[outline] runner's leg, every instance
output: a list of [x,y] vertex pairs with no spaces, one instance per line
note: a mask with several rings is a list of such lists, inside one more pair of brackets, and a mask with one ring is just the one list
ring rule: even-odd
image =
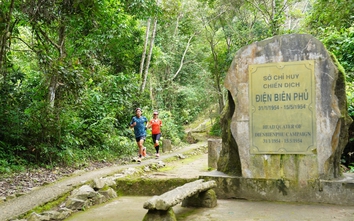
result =
[[161,134],[157,134],[156,136],[155,134],[154,140],[155,138],[154,144],[156,152],[156,157],[159,157],[159,141]]
[[143,156],[142,150],[143,152],[143,145],[144,141],[145,140],[141,139],[137,142],[138,148],[139,159],[141,160],[142,154]]

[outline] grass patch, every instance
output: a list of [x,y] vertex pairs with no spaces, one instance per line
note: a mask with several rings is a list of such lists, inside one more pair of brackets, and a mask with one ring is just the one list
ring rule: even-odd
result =
[[44,212],[44,211],[48,211],[59,206],[64,202],[65,202],[70,194],[70,190],[69,192],[61,196],[55,200],[47,203],[43,205],[36,207],[28,212],[24,215],[22,216],[28,218],[30,214],[31,215],[34,212],[38,214],[40,214]]
[[188,216],[192,215],[196,213],[197,213],[197,208],[188,208],[188,210],[186,210],[178,214],[176,214],[176,216],[177,220],[181,220],[182,221],[188,218]]
[[173,166],[170,166],[166,167],[160,168],[156,171],[160,172],[164,172],[173,170],[175,167]]
[[114,188],[119,196],[149,196],[160,195],[172,189],[190,182],[197,180],[193,178],[176,178],[170,179],[172,178],[160,179],[144,179],[146,178],[130,179],[125,178],[116,180],[117,184]]

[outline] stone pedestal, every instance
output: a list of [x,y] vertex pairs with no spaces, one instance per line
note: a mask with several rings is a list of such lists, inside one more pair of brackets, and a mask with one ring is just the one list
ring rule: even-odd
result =
[[202,193],[197,194],[183,200],[182,203],[182,207],[196,207],[211,208],[216,207],[217,203],[217,199],[215,191],[211,189],[209,189],[209,190],[201,192]]
[[176,215],[175,214],[173,208],[169,208],[168,210],[149,210],[147,214],[144,216],[143,221],[177,221]]
[[165,153],[171,151],[172,147],[171,142],[171,140],[167,139],[163,139],[162,142],[162,152]]
[[220,139],[208,139],[208,167],[211,168],[217,169],[217,163],[219,159],[219,155],[221,150],[222,144],[222,140]]
[[198,142],[195,138],[191,132],[188,132],[186,137],[186,141],[190,144],[193,144]]

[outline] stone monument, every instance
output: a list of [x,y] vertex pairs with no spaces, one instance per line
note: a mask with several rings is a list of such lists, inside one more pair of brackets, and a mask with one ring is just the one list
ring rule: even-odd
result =
[[[352,121],[347,112],[347,106],[345,88],[345,73],[334,57],[327,51],[322,43],[310,35],[304,34],[289,34],[291,35],[276,36],[244,47],[239,50],[234,58],[225,80],[225,86],[228,91],[228,103],[223,111],[221,122],[223,127],[222,148],[218,163],[218,171],[241,178],[236,181],[228,180],[224,186],[220,182],[217,187],[229,189],[218,192],[220,196],[229,194],[238,197],[267,199],[291,201],[301,201],[298,197],[314,197],[316,191],[323,191],[323,184],[320,180],[332,180],[341,176],[340,165],[341,155],[348,140],[348,128]],[[327,195],[320,200],[308,200],[315,202],[327,202]],[[236,190],[229,182],[234,182],[238,189]]]

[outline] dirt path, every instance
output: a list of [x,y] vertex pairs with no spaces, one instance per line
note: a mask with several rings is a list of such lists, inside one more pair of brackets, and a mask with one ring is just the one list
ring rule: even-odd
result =
[[207,149],[202,146],[207,144],[199,144],[201,148],[195,155],[189,156],[183,159],[179,159],[174,161],[167,162],[163,168],[156,172],[149,173],[148,177],[152,179],[165,178],[197,178],[202,175],[208,172],[208,156]]

